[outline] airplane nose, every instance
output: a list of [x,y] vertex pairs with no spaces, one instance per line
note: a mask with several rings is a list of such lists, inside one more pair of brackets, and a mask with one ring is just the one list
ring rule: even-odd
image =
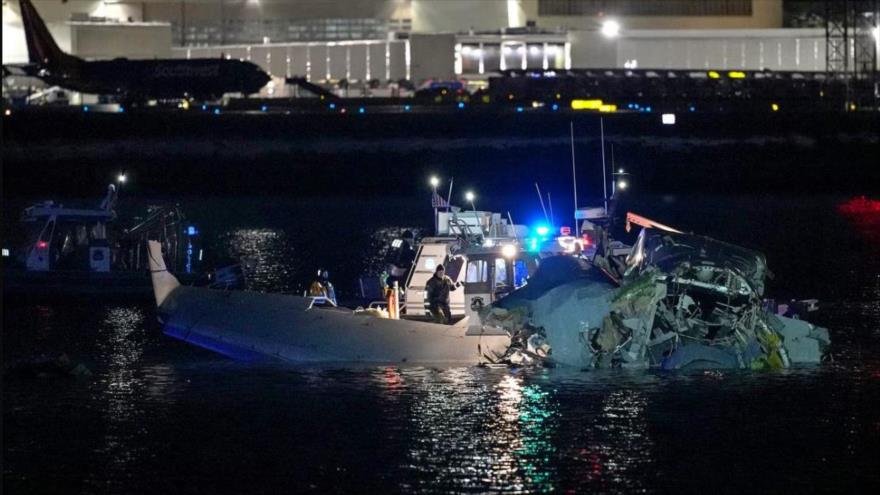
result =
[[264,86],[272,79],[268,74],[261,70],[256,70],[252,72],[249,78],[250,81],[257,90],[261,89]]

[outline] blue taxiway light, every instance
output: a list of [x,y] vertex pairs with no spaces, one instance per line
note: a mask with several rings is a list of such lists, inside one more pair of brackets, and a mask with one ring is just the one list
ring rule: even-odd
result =
[[118,111],[120,113],[124,113],[124,108],[123,106],[119,106]]
[[524,111],[524,108],[522,107],[516,107],[516,112],[519,113],[520,113]]
[[82,107],[84,112],[88,112],[89,111],[89,107],[90,106],[86,105]]
[[207,105],[203,104],[201,107],[202,110],[205,111],[207,110]]
[[215,108],[213,112],[215,115],[219,115],[221,112],[219,108]]
[[331,103],[327,106],[330,107],[328,108],[332,110],[336,108],[336,104],[335,103]]
[[362,114],[365,113],[365,109],[364,107],[360,107],[358,111]]
[[458,108],[461,109],[465,108],[465,106],[464,102],[459,102],[457,105]]
[[557,111],[559,109],[559,105],[554,103],[551,108],[552,108],[553,111]]
[[261,108],[262,113],[263,112],[266,112],[268,109],[269,108],[265,105],[264,104]]
[[404,107],[404,111],[410,111],[411,107],[410,105],[405,105]]
[[689,109],[690,112],[695,112],[695,108],[694,106],[690,106]]
[[187,235],[192,236],[194,236],[198,234],[198,231],[195,226],[188,226],[187,229]]

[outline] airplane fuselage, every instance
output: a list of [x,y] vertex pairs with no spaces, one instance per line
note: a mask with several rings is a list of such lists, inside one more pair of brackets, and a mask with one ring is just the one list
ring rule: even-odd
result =
[[41,70],[37,75],[49,84],[84,93],[114,95],[135,99],[166,99],[190,97],[203,100],[218,98],[226,93],[238,93],[249,94],[258,92],[270,79],[260,68],[250,61],[219,59],[173,59],[139,60],[118,59],[103,61],[86,61],[80,60],[52,69]]

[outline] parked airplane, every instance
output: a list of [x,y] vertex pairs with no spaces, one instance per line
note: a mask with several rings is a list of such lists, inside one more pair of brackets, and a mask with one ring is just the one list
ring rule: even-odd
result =
[[131,60],[123,58],[97,61],[88,61],[63,52],[56,43],[30,0],[20,0],[21,15],[25,33],[30,63],[19,67],[4,67],[4,76],[17,68],[27,75],[37,77],[49,84],[88,94],[114,95],[125,101],[142,102],[153,99],[193,98],[202,101],[218,99],[225,93],[236,93],[249,94],[259,91],[271,78],[256,65],[247,61],[223,59],[171,59]]

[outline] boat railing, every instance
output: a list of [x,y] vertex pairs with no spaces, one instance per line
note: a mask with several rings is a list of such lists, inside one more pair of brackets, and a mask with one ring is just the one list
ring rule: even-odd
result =
[[[475,233],[472,229],[472,225],[460,218],[456,215],[451,217],[449,221],[452,227],[456,228],[458,234],[463,235],[464,238],[469,241],[482,237],[484,234],[481,227],[479,234]],[[450,229],[450,233],[454,233],[454,229]]]
[[309,305],[306,309],[306,311],[313,309],[316,304],[321,305],[328,304],[333,307],[338,307],[335,301],[327,297],[323,296],[309,296],[310,301]]
[[[384,300],[376,300],[378,301],[373,301],[368,304],[367,309],[387,309],[388,301]],[[407,307],[406,303],[404,303],[399,305],[399,310],[402,311]]]

